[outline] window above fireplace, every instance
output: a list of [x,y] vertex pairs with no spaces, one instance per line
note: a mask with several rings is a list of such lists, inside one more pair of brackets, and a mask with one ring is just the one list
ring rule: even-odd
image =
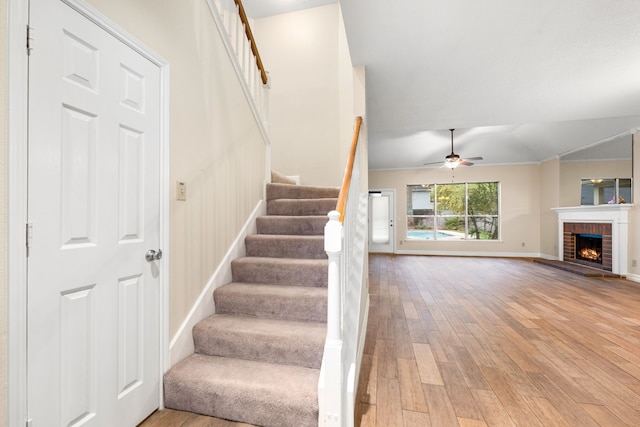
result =
[[596,205],[611,204],[632,203],[632,199],[631,178],[591,178],[589,179],[581,179],[581,205]]

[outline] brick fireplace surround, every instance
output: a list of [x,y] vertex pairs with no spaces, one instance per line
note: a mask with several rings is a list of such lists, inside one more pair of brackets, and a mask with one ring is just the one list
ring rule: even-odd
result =
[[[552,208],[558,214],[558,252],[560,261],[578,262],[623,276],[627,276],[628,252],[628,235],[629,231],[628,210],[633,206],[629,204],[618,204],[614,205],[607,205],[585,206]],[[581,262],[575,259],[575,234],[597,234],[603,236],[603,249],[602,258],[603,262],[601,266],[591,262]]]

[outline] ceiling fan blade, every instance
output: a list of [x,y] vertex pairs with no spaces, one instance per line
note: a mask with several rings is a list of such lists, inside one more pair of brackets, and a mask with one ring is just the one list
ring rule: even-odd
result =
[[483,157],[465,157],[464,160],[483,160]]
[[472,162],[468,162],[467,160],[463,160],[459,162],[459,165],[466,166],[471,166],[475,164]]
[[425,163],[422,165],[430,165],[441,164],[444,162],[440,161],[436,161],[438,162],[433,162]]

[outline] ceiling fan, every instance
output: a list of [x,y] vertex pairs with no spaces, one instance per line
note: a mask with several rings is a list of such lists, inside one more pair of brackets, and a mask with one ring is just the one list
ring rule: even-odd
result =
[[[470,160],[483,160],[483,157],[471,157],[463,159],[459,155],[454,153],[453,148],[453,133],[455,129],[449,129],[451,133],[451,153],[445,157],[444,166],[448,168],[453,169],[460,165],[467,166],[472,166],[474,163]],[[430,162],[423,165],[427,165],[438,164],[442,162]]]

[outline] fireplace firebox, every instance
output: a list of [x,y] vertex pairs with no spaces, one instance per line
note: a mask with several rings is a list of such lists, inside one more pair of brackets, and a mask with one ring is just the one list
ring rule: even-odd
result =
[[582,260],[599,264],[602,264],[602,235],[594,234],[575,234],[575,259]]
[[607,271],[612,271],[612,225],[605,223],[577,223],[565,222],[563,225],[564,229],[563,246],[563,260]]

